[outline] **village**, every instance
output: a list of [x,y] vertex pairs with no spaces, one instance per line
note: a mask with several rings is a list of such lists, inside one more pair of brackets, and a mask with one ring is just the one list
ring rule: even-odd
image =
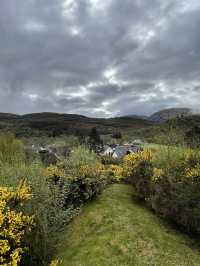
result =
[[[28,157],[30,157],[30,154],[38,154],[42,162],[47,165],[54,165],[58,162],[62,160],[63,157],[67,158],[72,152],[73,154],[73,147],[71,148],[67,146],[59,146],[55,144],[47,145],[37,145],[33,144],[31,145],[26,147],[27,158]],[[118,160],[122,159],[125,156],[132,153],[137,153],[143,150],[142,145],[142,141],[138,139],[137,139],[130,143],[126,142],[122,144],[105,144],[101,146],[97,145],[96,149],[95,150],[98,155],[102,157],[106,157]]]

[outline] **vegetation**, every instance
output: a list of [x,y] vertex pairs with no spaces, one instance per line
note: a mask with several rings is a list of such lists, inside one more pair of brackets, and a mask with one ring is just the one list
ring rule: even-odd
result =
[[[8,251],[11,258],[15,255],[17,262],[22,259],[24,265],[48,265],[55,250],[55,245],[62,237],[62,233],[66,224],[77,214],[84,203],[99,194],[105,184],[104,172],[100,162],[95,154],[82,147],[74,151],[67,161],[60,162],[60,164],[46,168],[37,157],[32,162],[26,160],[23,145],[20,141],[16,140],[13,135],[5,135],[0,136],[0,149],[2,146],[2,151],[0,159],[0,186],[2,186],[2,199],[1,206],[4,217],[10,217],[9,224],[0,226],[1,241],[6,255],[1,250],[2,260],[8,261]],[[16,204],[12,204],[12,200],[15,194],[8,194],[15,191],[18,198],[19,194],[18,184],[22,178],[26,181],[32,195],[26,205]],[[9,239],[4,233],[4,228],[8,231],[10,222],[11,226],[17,226],[17,228],[13,227],[13,241],[18,238],[19,234],[18,229],[24,237],[22,246],[19,239],[16,244],[12,243],[12,250],[7,247]],[[33,217],[33,227],[31,232],[27,236],[24,231],[29,224],[28,218],[26,218],[27,224],[25,222],[25,217],[29,217]],[[24,186],[20,186],[24,193],[27,191]],[[18,219],[19,225],[15,221],[15,216]],[[20,248],[15,251],[15,246]],[[13,216],[13,222],[11,217],[10,212]],[[18,202],[16,197],[14,202]],[[6,237],[2,239],[3,234]],[[11,252],[15,252],[13,256]],[[21,254],[26,255],[21,257]]]
[[136,266],[151,265],[163,266],[166,265],[186,266],[190,265],[196,266],[200,264],[200,260],[198,244],[193,241],[186,236],[179,233],[138,203],[133,189],[130,185],[116,184],[107,188],[102,195],[86,206],[80,214],[67,226],[64,238],[58,247],[57,257],[62,260],[61,266],[71,265],[76,266],[92,266],[96,265],[103,266],[119,266],[124,265],[129,266],[138,265]]
[[161,149],[161,153],[157,151],[154,155],[149,151],[145,151],[135,155],[130,155],[126,156],[124,166],[126,175],[127,175],[134,186],[136,190],[137,197],[141,200],[145,201],[156,213],[180,226],[186,231],[191,232],[200,233],[200,216],[199,199],[200,195],[199,191],[200,166],[200,153],[196,151],[187,149],[183,150],[171,147],[171,149],[167,148]]
[[[52,260],[57,251],[55,246],[62,241],[66,247],[58,247],[63,263],[71,262],[71,265],[80,265],[82,259],[88,265],[108,265],[109,258],[109,265],[146,265],[147,261],[154,265],[162,265],[163,261],[167,261],[171,265],[176,265],[182,255],[182,265],[199,265],[199,259],[195,248],[189,248],[186,243],[193,243],[184,237],[184,245],[179,246],[178,242],[181,237],[170,228],[171,248],[158,239],[168,237],[164,235],[164,226],[158,218],[130,200],[130,194],[133,193],[134,198],[144,203],[157,215],[177,225],[186,232],[200,236],[200,208],[199,204],[200,192],[200,153],[198,149],[199,132],[198,128],[193,128],[186,133],[180,130],[179,124],[180,120],[172,120],[165,123],[165,127],[159,129],[156,136],[157,144],[144,144],[144,151],[126,156],[122,159],[118,160],[108,157],[101,157],[97,154],[103,142],[118,140],[122,143],[130,134],[115,130],[116,135],[109,134],[103,137],[95,127],[91,130],[88,137],[80,135],[55,137],[49,136],[16,139],[12,133],[0,134],[0,265],[30,265],[34,266],[59,265],[59,259]],[[39,155],[30,148],[33,143],[35,148],[41,145],[51,145],[59,154],[59,162],[47,166],[41,162]],[[93,216],[85,220],[84,227],[72,232],[76,223],[84,213],[80,214],[83,206],[89,201],[96,198],[106,187],[105,198],[95,201],[86,207],[86,212],[91,209],[94,215],[100,215],[102,205],[102,218],[97,218]],[[88,231],[94,224],[94,228],[92,232],[94,239],[90,238],[84,246],[91,249],[86,252],[81,243],[77,245],[76,236]],[[156,228],[158,232],[152,240],[149,232]],[[134,192],[127,186],[121,185],[125,183],[131,183],[134,187]],[[81,215],[72,224],[68,225],[77,214]],[[120,238],[112,238],[115,231],[119,233]],[[41,116],[37,114],[33,120],[40,121]],[[153,223],[148,226],[144,222],[144,218]],[[98,258],[103,250],[107,256]],[[66,229],[67,241],[62,240]],[[187,258],[191,253],[195,255],[192,260]],[[163,255],[164,248],[169,252],[167,256]],[[142,234],[135,239],[137,230]],[[104,219],[103,211],[110,222]],[[117,123],[112,118],[109,123]],[[98,233],[104,231],[103,237]],[[134,210],[137,214],[138,218],[134,216]],[[94,252],[94,256],[90,256],[90,252]],[[160,246],[155,245],[157,240]],[[143,228],[142,222],[147,227]],[[16,119],[15,115],[10,119]],[[179,251],[175,254],[175,248]],[[123,121],[124,117],[118,119]],[[138,224],[135,229],[136,220]],[[28,116],[28,120],[33,118]],[[118,241],[123,241],[120,245]],[[117,251],[121,256],[117,256]]]
[[15,190],[11,188],[4,187],[0,187],[0,264],[5,266],[9,266],[19,265],[25,252],[26,248],[23,241],[27,234],[29,230],[30,231],[33,224],[33,217],[23,214],[20,210],[20,205],[22,205],[24,201],[30,200],[31,196],[29,188],[26,185],[24,181],[22,181],[19,186]]
[[154,123],[145,119],[125,117],[120,117],[107,119],[93,118],[89,118],[84,116],[78,115],[68,114],[46,113],[41,113],[31,114],[19,116],[20,115],[4,114],[0,114],[0,130],[6,132],[10,131],[16,134],[18,138],[27,137],[25,138],[36,137],[40,138],[43,137],[55,137],[65,135],[76,135],[83,144],[86,136],[88,136],[93,128],[96,128],[101,135],[112,134],[117,131],[124,132],[128,130],[134,130],[138,129],[147,128],[153,125]]
[[103,144],[97,129],[96,128],[92,128],[92,129],[89,135],[88,144],[91,150],[95,150],[93,151],[98,152],[99,147],[101,150],[102,144]]

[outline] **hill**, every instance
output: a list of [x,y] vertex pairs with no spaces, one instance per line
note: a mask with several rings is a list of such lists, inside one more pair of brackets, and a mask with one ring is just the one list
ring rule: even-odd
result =
[[[175,122],[177,128],[183,132],[184,134],[194,127],[200,127],[200,115],[194,115],[190,114],[190,109],[182,108],[175,108],[171,109],[163,110],[151,116],[151,120],[136,116],[132,116],[109,118],[92,118],[81,115],[73,114],[65,114],[45,112],[43,113],[35,113],[22,115],[18,115],[5,113],[0,113],[0,131],[10,131],[15,133],[18,137],[43,136],[58,136],[63,134],[68,135],[88,135],[92,128],[96,127],[101,134],[112,134],[119,131],[131,137],[136,137],[150,141],[155,141],[155,137],[162,132],[167,133],[169,128],[168,122],[172,120]],[[172,117],[168,121],[167,117]]]
[[192,110],[188,108],[171,108],[167,109],[164,109],[151,115],[149,118],[150,121],[159,122],[164,122],[171,119],[185,117],[192,115]]
[[196,243],[184,235],[174,229],[157,217],[143,206],[139,205],[133,196],[134,192],[132,187],[127,185],[119,185],[115,184],[106,189],[100,197],[87,205],[79,216],[76,217],[68,227],[64,236],[63,242],[58,245],[58,250],[56,256],[62,260],[61,266],[73,265],[74,266],[94,266],[92,265],[107,266],[123,265],[130,266],[135,265],[139,266],[148,265],[155,265],[159,266],[168,265],[174,265],[185,266],[191,265],[195,266],[200,265],[199,249]]
[[37,113],[22,115],[16,115],[0,113],[0,129],[5,130],[9,130],[15,132],[19,136],[39,135],[38,136],[44,135],[55,136],[63,134],[82,134],[87,135],[91,129],[91,128],[96,127],[101,134],[108,134],[112,133],[117,130],[127,130],[142,129],[150,127],[153,125],[153,122],[143,119],[139,118],[123,117],[111,118],[107,119],[101,118],[90,118],[85,116],[73,114],[44,113]]

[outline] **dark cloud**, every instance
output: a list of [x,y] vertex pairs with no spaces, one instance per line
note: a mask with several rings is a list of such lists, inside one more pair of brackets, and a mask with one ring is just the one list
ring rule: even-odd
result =
[[15,1],[1,0],[0,17],[0,104],[2,112],[11,112],[22,113],[44,111],[79,113],[91,116],[109,116],[129,114],[149,114],[161,108],[176,106],[188,106],[196,109],[199,105],[200,89],[200,5],[198,0],[187,1],[183,0],[164,1],[160,0],[123,0],[40,0]]

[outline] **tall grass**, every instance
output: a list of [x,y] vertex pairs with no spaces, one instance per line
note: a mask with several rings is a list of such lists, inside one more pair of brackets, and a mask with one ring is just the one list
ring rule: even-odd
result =
[[34,216],[35,227],[30,237],[26,240],[30,256],[26,256],[24,263],[27,265],[47,265],[52,255],[55,246],[61,234],[61,230],[63,229],[63,225],[68,215],[69,210],[63,209],[62,195],[60,194],[60,190],[56,187],[50,187],[44,176],[44,167],[41,162],[37,159],[31,163],[26,160],[25,156],[24,147],[21,141],[17,140],[12,134],[0,135],[0,186],[17,187],[21,179],[26,179],[28,185],[30,186],[33,197],[26,206],[22,207],[23,212]]
[[75,148],[71,154],[70,157],[65,160],[65,167],[71,169],[69,168],[74,169],[79,168],[84,165],[94,165],[100,162],[100,161],[97,155],[92,151],[83,146],[78,146],[80,147]]
[[[80,167],[85,165],[94,167],[99,161],[98,157],[93,153],[83,147],[76,148],[69,158],[65,162],[59,166],[55,166],[55,170],[60,166],[61,172],[65,172],[64,176],[58,176],[58,182],[53,182],[51,178],[45,175],[46,169],[37,156],[31,161],[26,159],[24,148],[23,144],[11,134],[4,135],[0,135],[0,186],[15,187],[19,184],[20,180],[25,179],[30,188],[33,197],[26,206],[22,206],[23,212],[29,215],[34,215],[34,220],[35,226],[29,238],[25,240],[26,244],[29,248],[29,253],[24,258],[24,265],[39,266],[47,266],[52,256],[55,251],[55,247],[62,237],[62,233],[64,229],[64,225],[68,223],[77,212],[82,204],[91,198],[97,195],[101,190],[101,180],[95,174],[91,174],[93,178],[86,178],[87,171],[82,174],[77,176],[80,171],[77,171]],[[72,176],[75,172],[76,176]]]
[[14,135],[10,133],[6,134],[1,134],[0,137],[0,164],[19,165],[25,160],[24,148],[22,142],[18,140],[16,140]]

